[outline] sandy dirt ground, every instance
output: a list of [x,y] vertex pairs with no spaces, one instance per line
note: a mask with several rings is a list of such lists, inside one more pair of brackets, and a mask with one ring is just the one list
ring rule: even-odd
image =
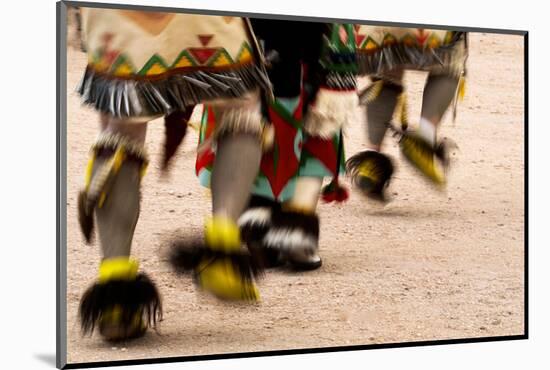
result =
[[[190,278],[178,278],[166,264],[162,254],[166,239],[176,232],[199,233],[210,206],[208,195],[193,175],[197,134],[191,131],[180,151],[176,164],[169,179],[161,180],[158,164],[162,145],[163,126],[160,120],[150,124],[147,141],[152,163],[144,180],[142,209],[134,240],[133,252],[143,268],[157,283],[164,301],[164,319],[157,334],[152,331],[136,341],[114,345],[105,343],[95,334],[91,337],[81,337],[77,315],[78,303],[83,292],[95,279],[100,258],[98,245],[85,246],[79,230],[76,214],[77,193],[82,183],[88,151],[98,132],[98,117],[92,110],[81,105],[75,90],[86,62],[86,56],[71,42],[68,53],[68,203],[68,359],[70,363],[81,362],[274,350],[524,334],[524,170],[523,41],[522,37],[473,33],[471,37],[468,90],[455,124],[447,116],[441,133],[455,140],[459,148],[446,193],[436,192],[401,159],[394,138],[388,137],[385,148],[397,161],[398,168],[390,189],[394,200],[383,209],[370,204],[355,192],[345,205],[320,205],[321,232],[320,249],[325,264],[317,271],[297,274],[281,270],[270,271],[260,283],[262,301],[255,305],[219,303],[198,294]],[[424,74],[411,73],[406,76],[410,94],[410,116],[412,120],[419,115]],[[347,132],[347,155],[364,148],[366,139],[364,119]]]

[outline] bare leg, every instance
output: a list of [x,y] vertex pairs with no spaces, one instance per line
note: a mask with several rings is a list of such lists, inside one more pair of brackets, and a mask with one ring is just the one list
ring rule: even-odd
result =
[[188,270],[193,268],[198,285],[210,293],[221,299],[255,301],[259,299],[259,292],[254,282],[254,276],[257,272],[256,267],[247,252],[243,250],[239,227],[237,221],[249,201],[253,183],[258,173],[262,152],[262,129],[259,93],[255,92],[238,99],[221,100],[209,103],[215,112],[217,122],[214,137],[216,148],[216,156],[213,167],[211,180],[212,200],[212,218],[206,221],[204,245],[195,248],[184,243],[175,248],[172,257],[172,264],[178,269]]
[[[103,253],[103,258],[107,259],[113,257],[130,256],[131,245],[140,210],[140,173],[142,162],[135,160],[127,160],[120,168],[102,205],[96,209],[96,218],[100,243]],[[119,135],[132,141],[137,145],[143,146],[145,141],[147,122],[139,123],[129,123],[111,118],[103,132],[113,135]],[[98,156],[94,173],[111,158],[108,156]]]
[[287,208],[305,212],[306,213],[315,213],[317,207],[322,185],[323,178],[319,177],[299,177],[296,182],[296,188],[294,194],[290,200],[286,202],[283,206]]
[[424,90],[420,124],[419,127],[419,135],[434,146],[436,139],[436,132],[442,118],[455,96],[459,81],[457,78],[444,75],[430,75],[427,80]]
[[[144,273],[138,273],[139,263],[130,257],[132,240],[139,214],[140,196],[140,179],[147,161],[144,149],[147,122],[134,123],[102,115],[101,120],[101,133],[92,150],[93,155],[89,165],[85,189],[79,194],[79,217],[82,225],[93,225],[92,221],[95,215],[103,259],[99,268],[99,280],[84,293],[79,308],[83,332],[92,331],[97,324],[100,332],[107,340],[129,339],[143,334],[149,325],[153,325],[162,317],[160,297],[153,282]],[[82,227],[88,238],[93,231],[91,227]]]
[[255,91],[239,99],[230,99],[212,103],[216,117],[218,121],[215,134],[216,144],[216,158],[213,166],[211,183],[213,215],[226,217],[236,222],[238,218],[243,211],[250,197],[250,192],[259,169],[262,152],[261,134],[263,128],[261,123],[260,102],[259,92]]
[[369,142],[369,148],[375,151],[379,151],[387,130],[387,125],[392,119],[399,96],[401,92],[400,90],[393,86],[387,86],[385,85],[377,98],[373,102],[369,103],[366,110],[367,116],[367,131]]
[[[287,260],[293,268],[300,270],[312,270],[320,267],[322,263],[321,258],[318,253],[319,243],[319,218],[316,211],[323,181],[323,177],[298,177],[296,184],[296,188],[294,194],[291,199],[283,204],[281,213],[275,216],[275,226],[266,236],[265,240],[274,244],[279,244],[278,247],[284,251],[283,255],[283,259]],[[287,236],[282,239],[281,236]]]
[[444,145],[439,145],[436,140],[437,136],[437,129],[444,114],[455,95],[459,80],[453,77],[441,75],[434,76],[432,75],[428,77],[424,91],[422,109],[418,132],[413,135],[403,137],[400,143],[402,152],[409,161],[424,175],[434,183],[442,187],[446,182],[447,152]]
[[381,152],[381,147],[389,125],[392,119],[398,102],[399,97],[403,92],[402,82],[403,70],[395,70],[381,77],[382,87],[378,96],[372,101],[368,103],[366,111],[367,115],[368,150],[360,152],[349,158],[346,164],[347,171],[350,176],[355,187],[370,199],[383,202],[388,200],[385,190],[393,173],[393,165],[389,157]]
[[250,197],[251,188],[258,173],[262,153],[261,150],[261,143],[257,137],[246,133],[242,134],[237,133],[233,135],[228,135],[218,140],[216,157],[211,181],[213,216],[219,216],[226,217],[236,221],[243,211]]
[[387,129],[387,124],[391,122],[400,95],[403,91],[402,82],[404,72],[401,68],[386,73],[380,77],[383,84],[379,95],[371,102],[367,106],[367,131],[369,142],[369,150],[380,151],[382,142],[385,136]]

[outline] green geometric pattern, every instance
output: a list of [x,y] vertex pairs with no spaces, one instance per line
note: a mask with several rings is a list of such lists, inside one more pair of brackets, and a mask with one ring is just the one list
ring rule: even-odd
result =
[[176,67],[185,58],[185,67],[197,67],[201,66],[208,67],[216,67],[232,65],[244,61],[250,60],[253,55],[252,49],[247,42],[243,42],[237,56],[237,60],[234,60],[228,52],[223,48],[219,48],[204,64],[199,62],[187,49],[181,51],[172,63],[167,63],[162,57],[157,54],[154,55],[138,70],[127,55],[123,54],[118,55],[113,63],[107,63],[105,59],[105,54],[103,50],[98,50],[91,55],[92,65],[98,66],[100,70],[104,68],[109,68],[108,72],[120,75],[134,75],[143,76],[160,74]]
[[[391,45],[396,43],[413,46],[420,46],[418,42],[418,38],[414,35],[410,33],[407,33],[398,40],[394,35],[390,33],[386,33],[383,38],[382,45]],[[424,47],[429,46],[434,44],[439,46],[449,44],[453,39],[454,31],[447,31],[444,36],[442,41],[436,33],[432,33],[424,43]],[[370,35],[366,35],[366,36],[363,40],[359,46],[359,49],[366,49],[368,44],[370,46],[369,50],[375,50],[381,47]]]
[[184,58],[185,58],[191,62],[192,66],[197,66],[197,64],[193,57],[191,55],[187,50],[183,50],[178,56],[174,62],[171,66],[171,68],[173,68]]

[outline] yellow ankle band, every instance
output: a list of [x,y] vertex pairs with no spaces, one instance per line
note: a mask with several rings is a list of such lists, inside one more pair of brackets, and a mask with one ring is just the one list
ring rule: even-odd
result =
[[99,271],[99,282],[102,283],[113,280],[134,280],[137,276],[139,265],[137,260],[130,259],[127,257],[117,257],[115,258],[106,259],[100,264]]
[[200,286],[207,291],[222,299],[233,300],[260,301],[260,296],[259,291],[254,281],[245,279],[241,275],[239,271],[235,268],[230,259],[228,257],[212,261],[208,260],[203,262],[199,267],[200,273],[198,278]]
[[205,226],[205,240],[209,248],[217,251],[232,252],[240,250],[241,245],[240,230],[235,221],[225,217],[216,216],[206,221]]
[[112,161],[112,168],[116,174],[119,170],[122,164],[126,158],[125,148],[121,145],[116,151],[113,157]]

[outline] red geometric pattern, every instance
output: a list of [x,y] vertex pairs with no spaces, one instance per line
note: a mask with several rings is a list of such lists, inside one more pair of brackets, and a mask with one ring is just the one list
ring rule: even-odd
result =
[[206,64],[206,62],[220,49],[218,48],[190,48],[188,49],[187,49],[192,56],[199,61],[200,64]]
[[205,47],[207,46],[213,37],[215,35],[210,34],[208,35],[200,35],[196,36],[198,37],[200,41],[202,46]]
[[[292,177],[296,176],[299,166],[299,159],[296,155],[294,148],[294,144],[298,133],[298,129],[288,122],[280,112],[271,105],[269,108],[269,116],[274,128],[275,138],[274,149],[264,154],[262,158],[260,168],[262,173],[267,179],[271,187],[271,189],[275,197],[279,196]],[[302,117],[302,103],[301,100],[294,113],[292,118],[299,121]]]
[[419,46],[423,47],[425,42],[429,36],[429,33],[425,32],[425,30],[421,28],[419,28],[417,32],[416,38],[418,42]]

